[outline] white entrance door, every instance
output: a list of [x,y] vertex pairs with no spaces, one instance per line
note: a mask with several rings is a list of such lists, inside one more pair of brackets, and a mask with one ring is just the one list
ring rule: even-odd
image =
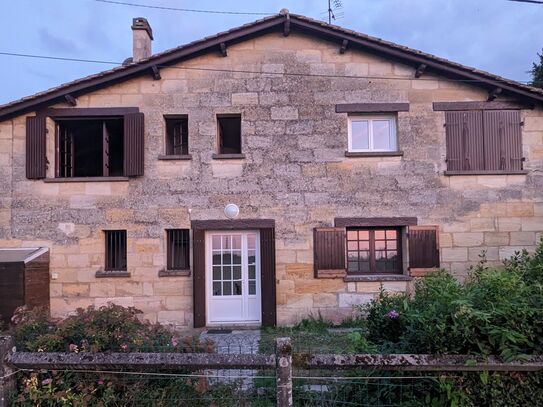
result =
[[206,270],[207,324],[212,325],[243,323],[261,323],[261,291],[259,233],[255,231],[245,231],[235,232],[230,231],[226,232],[206,232]]

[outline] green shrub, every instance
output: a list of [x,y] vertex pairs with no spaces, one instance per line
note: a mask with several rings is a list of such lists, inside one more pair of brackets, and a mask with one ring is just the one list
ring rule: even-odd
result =
[[533,256],[525,252],[517,254],[500,269],[488,268],[483,258],[479,265],[471,270],[466,281],[462,283],[446,271],[439,271],[417,282],[413,295],[393,295],[381,290],[377,299],[364,308],[366,319],[364,323],[368,330],[368,338],[381,346],[382,351],[418,353],[498,355],[506,361],[541,352],[543,344],[543,243]]

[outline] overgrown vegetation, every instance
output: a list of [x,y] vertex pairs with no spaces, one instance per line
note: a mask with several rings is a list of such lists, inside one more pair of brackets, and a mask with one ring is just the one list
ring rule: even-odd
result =
[[462,283],[443,270],[419,281],[412,296],[406,294],[392,295],[382,290],[376,300],[361,310],[368,316],[363,322],[367,328],[369,341],[378,345],[381,352],[408,353],[498,355],[505,361],[524,358],[542,351],[543,346],[543,243],[532,256],[525,252],[516,255],[508,261],[503,269],[487,268],[484,259],[470,272],[466,281]]
[[23,307],[18,309],[12,319],[15,325],[14,336],[17,347],[20,351],[43,352],[148,352],[152,351],[183,352],[199,352],[206,351],[208,346],[199,342],[195,337],[179,337],[165,327],[158,324],[152,324],[137,318],[141,311],[131,307],[127,308],[112,304],[100,308],[90,307],[86,309],[77,309],[75,315],[56,321],[48,317],[44,309],[37,308],[29,310]]

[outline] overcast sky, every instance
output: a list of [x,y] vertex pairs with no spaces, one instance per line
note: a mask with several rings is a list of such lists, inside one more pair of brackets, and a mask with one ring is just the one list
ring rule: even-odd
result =
[[[543,5],[522,3],[505,0],[343,0],[343,17],[335,22],[341,26],[427,52],[519,81],[527,81],[531,78],[528,72],[543,47]],[[141,8],[102,3],[94,0],[4,0],[1,6],[0,51],[108,61],[121,61],[132,55],[131,26],[132,17],[143,16],[149,20],[154,32],[153,52],[161,51],[255,20],[260,16],[193,13]],[[0,55],[0,104],[112,67],[92,63],[49,61]],[[127,2],[171,7],[234,11],[275,13],[284,7],[295,13],[318,19],[326,19],[327,0],[232,0],[228,1],[208,0],[120,0]]]

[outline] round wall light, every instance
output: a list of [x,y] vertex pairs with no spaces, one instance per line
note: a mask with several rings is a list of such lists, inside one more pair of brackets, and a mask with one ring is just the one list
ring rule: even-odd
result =
[[236,204],[232,204],[232,203],[225,206],[224,211],[225,216],[230,219],[235,219],[239,214],[239,208]]

